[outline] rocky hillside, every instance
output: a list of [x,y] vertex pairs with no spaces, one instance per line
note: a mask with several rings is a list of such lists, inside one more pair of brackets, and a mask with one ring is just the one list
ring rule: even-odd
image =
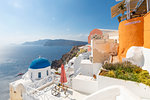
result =
[[41,40],[28,42],[23,43],[23,45],[36,45],[49,46],[74,46],[83,45],[87,44],[87,42],[81,41],[70,40],[60,39],[50,40],[52,39],[45,39]]
[[67,53],[63,55],[62,55],[61,59],[52,61],[51,68],[58,69],[60,67],[61,67],[62,62],[64,64],[74,57],[77,53],[79,49],[77,48],[81,46],[73,46],[71,50]]
[[44,46],[73,46],[84,45],[88,43],[86,42],[81,41],[67,40],[61,39],[57,39],[55,40],[49,40],[45,42]]

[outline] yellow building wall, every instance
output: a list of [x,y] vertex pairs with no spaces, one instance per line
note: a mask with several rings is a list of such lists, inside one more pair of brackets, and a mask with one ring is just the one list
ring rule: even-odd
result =
[[144,16],[144,47],[146,48],[150,48],[150,12],[148,13]]
[[127,20],[120,22],[119,27],[119,47],[118,56],[120,60],[121,61],[123,60],[121,59],[126,57],[127,50],[132,46],[143,46],[144,42],[144,18],[142,17],[138,17],[136,18],[135,18]]
[[24,87],[20,84],[16,87],[16,90],[14,90],[14,89],[11,85],[10,88],[10,100],[23,100],[22,95],[23,91],[24,93],[25,91]]

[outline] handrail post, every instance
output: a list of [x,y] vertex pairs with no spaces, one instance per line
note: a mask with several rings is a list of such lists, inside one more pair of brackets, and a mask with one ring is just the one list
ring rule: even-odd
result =
[[150,0],[146,0],[147,6],[147,12],[149,12],[150,6]]
[[126,0],[127,13],[127,19],[130,19],[130,0]]

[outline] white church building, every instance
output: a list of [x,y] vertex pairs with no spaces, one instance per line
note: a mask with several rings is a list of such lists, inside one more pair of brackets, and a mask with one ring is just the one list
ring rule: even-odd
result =
[[[10,100],[21,100],[27,96],[24,95],[28,95],[28,92],[29,94],[30,90],[33,90],[39,88],[42,86],[45,86],[43,85],[52,81],[51,70],[51,66],[50,62],[46,59],[44,58],[40,58],[40,57],[32,61],[29,67],[28,66],[28,70],[22,77],[22,78],[14,82],[10,83]],[[28,100],[27,98],[26,100]]]

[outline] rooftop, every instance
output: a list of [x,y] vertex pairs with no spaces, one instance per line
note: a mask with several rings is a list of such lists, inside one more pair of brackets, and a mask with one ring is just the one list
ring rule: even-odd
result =
[[150,1],[148,0],[123,0],[111,8],[111,16],[112,18],[118,16],[120,14],[122,14],[122,16],[120,16],[121,20],[134,18],[137,17],[143,16],[148,12],[150,7],[146,4]]
[[45,68],[51,65],[50,64],[50,63],[47,59],[43,58],[38,58],[34,60],[33,60],[30,65],[29,68],[32,69],[38,69]]

